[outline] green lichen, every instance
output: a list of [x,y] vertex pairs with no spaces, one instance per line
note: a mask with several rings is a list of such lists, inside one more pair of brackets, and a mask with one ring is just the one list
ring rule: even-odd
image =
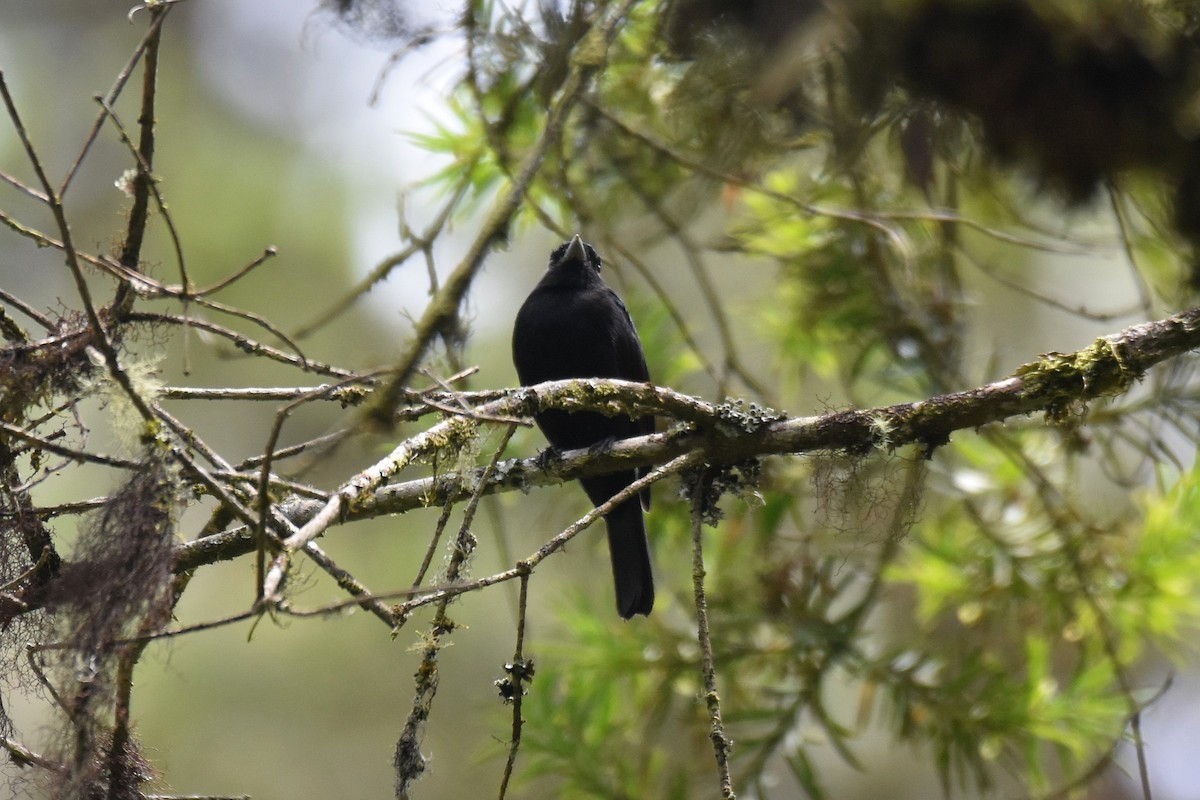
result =
[[1129,368],[1120,353],[1117,344],[1105,338],[1099,338],[1089,347],[1070,354],[1055,352],[1048,353],[1039,361],[1023,365],[1014,374],[1022,378],[1028,394],[1042,400],[1049,420],[1055,422],[1065,422],[1080,405],[1097,398],[1120,395],[1127,391],[1141,376]]
[[357,406],[371,393],[366,387],[356,386],[348,386],[336,389],[331,393],[331,397],[340,404],[342,408]]
[[[621,415],[631,416],[629,409],[631,404],[625,397],[626,389],[613,386],[602,382],[598,384],[588,383],[563,389],[561,395],[562,403],[561,407],[570,411],[585,409],[611,417]],[[538,402],[538,411],[546,410],[544,404]]]
[[456,417],[447,421],[445,429],[438,433],[430,435],[427,450],[457,450],[470,443],[474,440],[478,426],[475,420],[465,417]]

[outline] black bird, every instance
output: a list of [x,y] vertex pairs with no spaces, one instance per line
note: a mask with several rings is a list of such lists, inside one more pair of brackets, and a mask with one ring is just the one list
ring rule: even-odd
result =
[[[548,271],[518,311],[513,334],[513,360],[522,385],[569,378],[612,378],[643,382],[650,379],[641,343],[630,315],[620,297],[605,284],[600,274],[602,261],[594,249],[577,235],[551,253]],[[626,620],[636,614],[649,614],[653,606],[654,586],[642,509],[649,509],[649,490],[618,505],[606,517],[618,612]],[[565,450],[608,446],[612,441],[654,432],[653,416],[635,420],[624,416],[608,417],[596,412],[573,413],[549,409],[535,418],[552,447]],[[639,470],[624,471],[579,479],[585,491],[595,506],[607,501],[637,478]]]

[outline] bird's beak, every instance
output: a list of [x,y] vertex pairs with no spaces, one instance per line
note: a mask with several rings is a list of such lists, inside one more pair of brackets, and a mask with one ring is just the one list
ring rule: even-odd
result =
[[570,243],[562,258],[562,262],[577,261],[586,263],[587,257],[583,242],[580,236],[576,234]]

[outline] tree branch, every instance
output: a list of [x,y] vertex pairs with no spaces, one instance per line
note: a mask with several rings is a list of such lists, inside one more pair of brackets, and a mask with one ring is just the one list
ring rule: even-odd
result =
[[[662,387],[616,380],[584,379],[546,382],[473,407],[476,414],[530,416],[547,409],[590,410],[609,414],[660,415],[689,423],[691,428],[623,440],[600,454],[586,450],[567,451],[548,468],[537,458],[501,461],[480,491],[485,494],[558,484],[584,476],[662,463],[693,452],[708,464],[730,464],[768,455],[836,451],[863,453],[921,443],[929,452],[949,441],[951,433],[1042,411],[1055,421],[1081,404],[1126,392],[1150,367],[1200,346],[1200,306],[1165,319],[1131,326],[1072,354],[1052,353],[1019,368],[1008,377],[973,389],[941,395],[924,400],[862,410],[837,411],[818,416],[788,417],[736,404],[715,405]],[[453,472],[389,485],[379,485],[417,453],[446,438],[463,420],[453,417],[400,444],[389,457],[349,480],[329,502],[291,499],[278,510],[300,528],[312,525],[294,544],[310,540],[332,525],[466,499],[484,476],[481,468],[468,475]],[[246,528],[238,528],[177,546],[177,571],[244,554],[253,548],[253,538]]]

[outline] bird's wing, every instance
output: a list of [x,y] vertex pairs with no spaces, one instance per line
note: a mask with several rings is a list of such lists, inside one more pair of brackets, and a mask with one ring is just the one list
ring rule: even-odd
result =
[[[614,338],[617,351],[617,358],[621,373],[619,377],[623,379],[640,382],[648,382],[650,377],[642,345],[631,317],[626,307],[617,295],[609,290],[619,312],[620,320],[625,324],[619,325]],[[645,435],[654,432],[655,425],[653,417],[643,417],[635,421],[638,435]]]
[[[616,350],[616,357],[620,373],[617,377],[627,380],[642,382],[648,382],[650,378],[643,348],[630,314],[620,297],[610,289],[609,294],[618,311],[614,325],[614,342]],[[632,421],[632,435],[648,435],[655,432],[655,416],[644,416]],[[648,488],[641,492],[641,504],[644,510],[649,510],[651,502],[650,492]],[[648,470],[642,467],[634,472],[640,477],[646,474]]]

